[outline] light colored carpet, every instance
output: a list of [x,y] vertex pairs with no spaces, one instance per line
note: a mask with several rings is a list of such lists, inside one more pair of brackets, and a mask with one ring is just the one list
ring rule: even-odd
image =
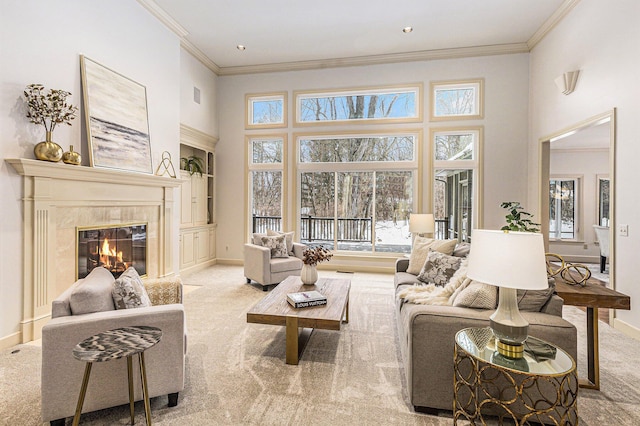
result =
[[[408,404],[397,346],[393,306],[393,275],[356,273],[348,275],[320,270],[320,276],[338,276],[352,278],[350,322],[340,332],[318,330],[314,332],[298,366],[285,365],[285,335],[283,327],[246,323],[246,311],[266,294],[257,286],[245,284],[241,266],[215,266],[182,278],[192,291],[185,292],[185,305],[188,317],[189,345],[187,357],[186,388],[181,394],[178,407],[168,408],[166,397],[151,400],[153,423],[159,425],[352,425],[452,425],[451,412],[433,416],[414,413]],[[601,392],[580,389],[579,412],[582,425],[640,425],[640,362],[635,354],[640,353],[640,343],[601,323],[600,327],[601,357]],[[0,353],[0,425],[40,425],[40,348],[35,345],[21,345]],[[123,425],[128,423],[128,406],[122,406],[83,415],[81,425]],[[574,307],[565,307],[565,316],[577,325],[579,332],[579,371],[585,375],[585,314]],[[136,403],[136,424],[144,424],[144,408]]]

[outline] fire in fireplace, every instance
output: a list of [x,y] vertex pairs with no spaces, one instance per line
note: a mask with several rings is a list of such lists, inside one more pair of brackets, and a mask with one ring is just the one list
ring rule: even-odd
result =
[[106,267],[116,278],[120,275],[129,267],[134,267],[141,276],[146,275],[147,239],[147,224],[135,224],[131,225],[120,225],[104,227],[77,228],[77,278],[85,278],[95,267]]

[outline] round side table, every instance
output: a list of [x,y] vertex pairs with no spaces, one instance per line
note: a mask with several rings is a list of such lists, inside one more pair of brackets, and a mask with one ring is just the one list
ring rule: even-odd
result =
[[149,397],[144,359],[144,351],[152,347],[161,340],[162,332],[159,328],[147,326],[132,326],[114,329],[99,333],[87,338],[75,346],[73,350],[73,356],[80,361],[86,362],[85,370],[81,389],[73,421],[73,426],[77,426],[79,422],[88,384],[92,363],[101,362],[127,357],[127,363],[131,424],[135,424],[134,415],[134,398],[133,379],[132,356],[138,354],[141,380],[147,426],[151,424]]
[[502,425],[505,418],[513,421],[517,425],[525,425],[531,422],[567,425],[578,425],[577,405],[578,383],[575,362],[569,354],[554,345],[530,336],[524,344],[524,358],[514,359],[505,357],[497,351],[496,340],[491,329],[487,328],[467,328],[458,332],[455,337],[454,362],[454,400],[453,404],[454,424],[460,419],[468,420],[472,424],[485,424],[484,415],[498,416]]

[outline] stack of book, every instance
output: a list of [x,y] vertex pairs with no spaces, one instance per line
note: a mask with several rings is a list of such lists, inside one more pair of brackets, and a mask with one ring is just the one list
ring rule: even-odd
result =
[[287,300],[289,304],[296,308],[301,308],[317,306],[326,305],[327,303],[327,298],[323,295],[317,291],[304,291],[306,292],[291,293],[287,294]]

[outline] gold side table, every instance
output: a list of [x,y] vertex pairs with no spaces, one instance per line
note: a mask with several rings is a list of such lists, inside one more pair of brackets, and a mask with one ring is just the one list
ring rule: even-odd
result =
[[162,332],[159,328],[147,326],[131,326],[105,331],[87,338],[74,347],[73,356],[80,361],[86,362],[85,370],[81,389],[72,425],[77,426],[79,423],[88,383],[93,362],[102,362],[127,357],[128,382],[129,392],[131,424],[135,424],[134,415],[134,398],[133,379],[132,356],[137,354],[139,359],[139,365],[147,426],[151,426],[149,395],[146,377],[146,371],[144,359],[144,351],[152,347],[159,342],[162,336]]
[[527,425],[533,423],[546,423],[560,425],[578,425],[577,405],[578,383],[575,362],[570,355],[560,348],[530,336],[525,343],[525,353],[522,359],[513,359],[505,357],[498,353],[495,338],[491,329],[487,328],[469,328],[459,331],[455,337],[454,362],[454,400],[453,404],[454,424],[458,424],[458,420],[468,420],[472,425],[479,424],[486,425],[485,416],[497,416],[501,424],[506,420],[512,421],[517,425]]

